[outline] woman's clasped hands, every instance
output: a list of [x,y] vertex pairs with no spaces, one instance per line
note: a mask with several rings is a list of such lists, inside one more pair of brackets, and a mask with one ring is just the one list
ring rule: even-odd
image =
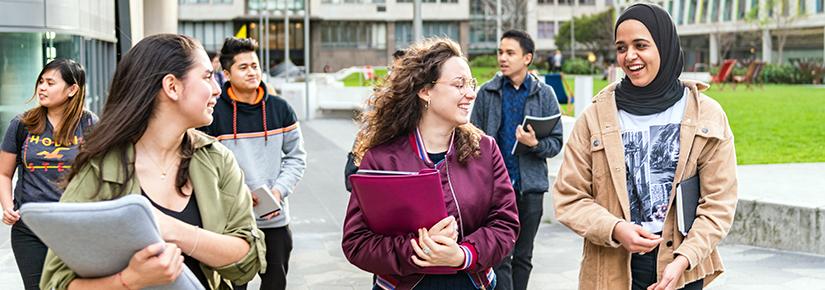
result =
[[411,258],[415,264],[421,267],[434,267],[439,266],[456,267],[460,267],[464,264],[465,258],[465,253],[460,247],[457,242],[458,234],[458,226],[454,216],[448,216],[435,224],[429,230],[422,228],[418,230],[418,239],[409,240],[415,253]]

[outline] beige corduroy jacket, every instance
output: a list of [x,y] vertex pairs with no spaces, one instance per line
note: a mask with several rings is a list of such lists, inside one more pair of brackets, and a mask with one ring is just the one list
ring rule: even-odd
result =
[[[614,93],[616,84],[612,84],[595,96],[592,104],[576,122],[564,152],[563,162],[552,190],[556,216],[559,221],[584,238],[583,257],[579,277],[579,289],[595,290],[614,289],[629,290],[631,281],[630,253],[611,238],[613,229],[617,222],[630,220],[623,144]],[[662,235],[664,239],[659,246],[657,272],[660,278],[665,267],[678,255],[684,255],[691,264],[679,281],[677,288],[702,278],[706,286],[725,270],[716,247],[727,234],[733,221],[737,200],[736,160],[733,135],[724,112],[717,102],[701,93],[708,85],[696,82],[683,82],[690,91],[680,129],[680,148],[674,184],[698,174],[700,178],[701,197],[695,221],[686,238],[678,231],[675,212],[675,186],[671,192]]]

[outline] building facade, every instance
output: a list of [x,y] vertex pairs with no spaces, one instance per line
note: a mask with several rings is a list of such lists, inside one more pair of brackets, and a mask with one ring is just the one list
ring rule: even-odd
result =
[[[668,0],[655,2],[669,11],[680,35],[685,56],[687,70],[699,70],[702,64],[718,64],[724,59],[757,59],[770,63],[785,62],[807,59],[822,62],[825,57],[825,0]],[[637,1],[618,0],[620,7],[625,7]],[[779,56],[779,47],[784,37],[783,55]]]
[[[333,71],[352,66],[367,65],[386,65],[396,49],[407,47],[412,41],[413,3],[408,0],[311,0],[310,5],[310,46],[312,72],[321,72],[326,68]],[[247,35],[263,43],[262,39],[269,39],[269,68],[282,62],[285,56],[285,14],[289,19],[289,59],[297,65],[304,65],[304,0],[277,1],[257,0],[180,0],[178,32],[199,38],[208,50],[219,50],[224,38],[236,34],[242,27],[246,27]],[[422,7],[424,36],[445,36],[453,39],[466,48],[469,42],[469,0],[424,0]],[[269,16],[269,23],[261,25],[261,14]]]
[[67,1],[27,0],[0,0],[0,125],[0,133],[4,133],[6,126],[12,118],[35,105],[37,100],[31,100],[34,93],[37,76],[44,65],[55,58],[71,58],[82,64],[87,72],[87,102],[90,109],[98,111],[102,106],[115,65],[115,3],[108,0]]
[[[701,69],[699,64],[716,64],[725,58],[748,59],[761,59],[770,62],[779,61],[778,45],[784,39],[783,61],[802,59],[825,59],[825,0],[656,0],[647,2],[657,3],[670,12],[681,36],[688,70]],[[310,48],[313,72],[321,72],[326,68],[332,71],[351,66],[364,65],[386,65],[396,49],[407,47],[413,38],[412,31],[413,7],[412,0],[310,0]],[[233,35],[245,25],[251,38],[266,39],[266,30],[261,29],[260,13],[269,14],[269,26],[270,67],[282,62],[284,53],[284,12],[287,0],[180,0],[178,32],[194,36],[203,41],[208,50],[218,50],[224,37]],[[454,39],[471,55],[494,54],[497,46],[495,0],[422,0],[423,36],[445,36]],[[561,26],[573,17],[599,13],[611,8],[620,10],[638,1],[632,0],[502,0],[502,5],[524,5],[524,28],[536,41],[537,59],[543,59],[557,49],[555,38]],[[304,0],[289,0],[290,60],[299,65],[303,65],[303,26]],[[562,51],[567,59],[569,51]],[[587,54],[585,50],[576,54]]]
[[74,1],[52,0],[0,0],[0,125],[0,134],[3,134],[9,121],[17,115],[36,105],[36,100],[32,99],[38,74],[44,65],[55,58],[70,58],[82,64],[85,69],[87,82],[86,99],[88,109],[100,114],[104,104],[119,56],[145,35],[166,32],[174,33],[177,29],[177,3],[173,1],[157,0],[132,1],[128,0],[78,0]]

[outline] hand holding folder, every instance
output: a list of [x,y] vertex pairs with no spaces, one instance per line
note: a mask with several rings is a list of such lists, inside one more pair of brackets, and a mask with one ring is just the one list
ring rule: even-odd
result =
[[420,228],[429,228],[448,215],[444,201],[440,177],[437,170],[431,169],[425,169],[419,172],[409,172],[370,170],[361,170],[350,176],[353,192],[364,214],[367,225],[373,232],[384,235],[403,235],[416,232]]

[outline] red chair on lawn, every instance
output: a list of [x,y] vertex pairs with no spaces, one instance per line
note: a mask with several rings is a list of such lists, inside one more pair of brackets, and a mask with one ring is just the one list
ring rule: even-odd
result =
[[758,78],[761,71],[764,65],[763,62],[755,60],[749,64],[745,75],[741,76],[733,76],[733,90],[736,90],[737,83],[746,83],[746,89],[752,89],[751,85],[758,83]]
[[721,84],[720,89],[724,88],[724,84],[729,78],[733,69],[733,67],[736,63],[736,60],[732,59],[726,59],[722,64],[717,74],[712,77],[711,83],[717,83]]

